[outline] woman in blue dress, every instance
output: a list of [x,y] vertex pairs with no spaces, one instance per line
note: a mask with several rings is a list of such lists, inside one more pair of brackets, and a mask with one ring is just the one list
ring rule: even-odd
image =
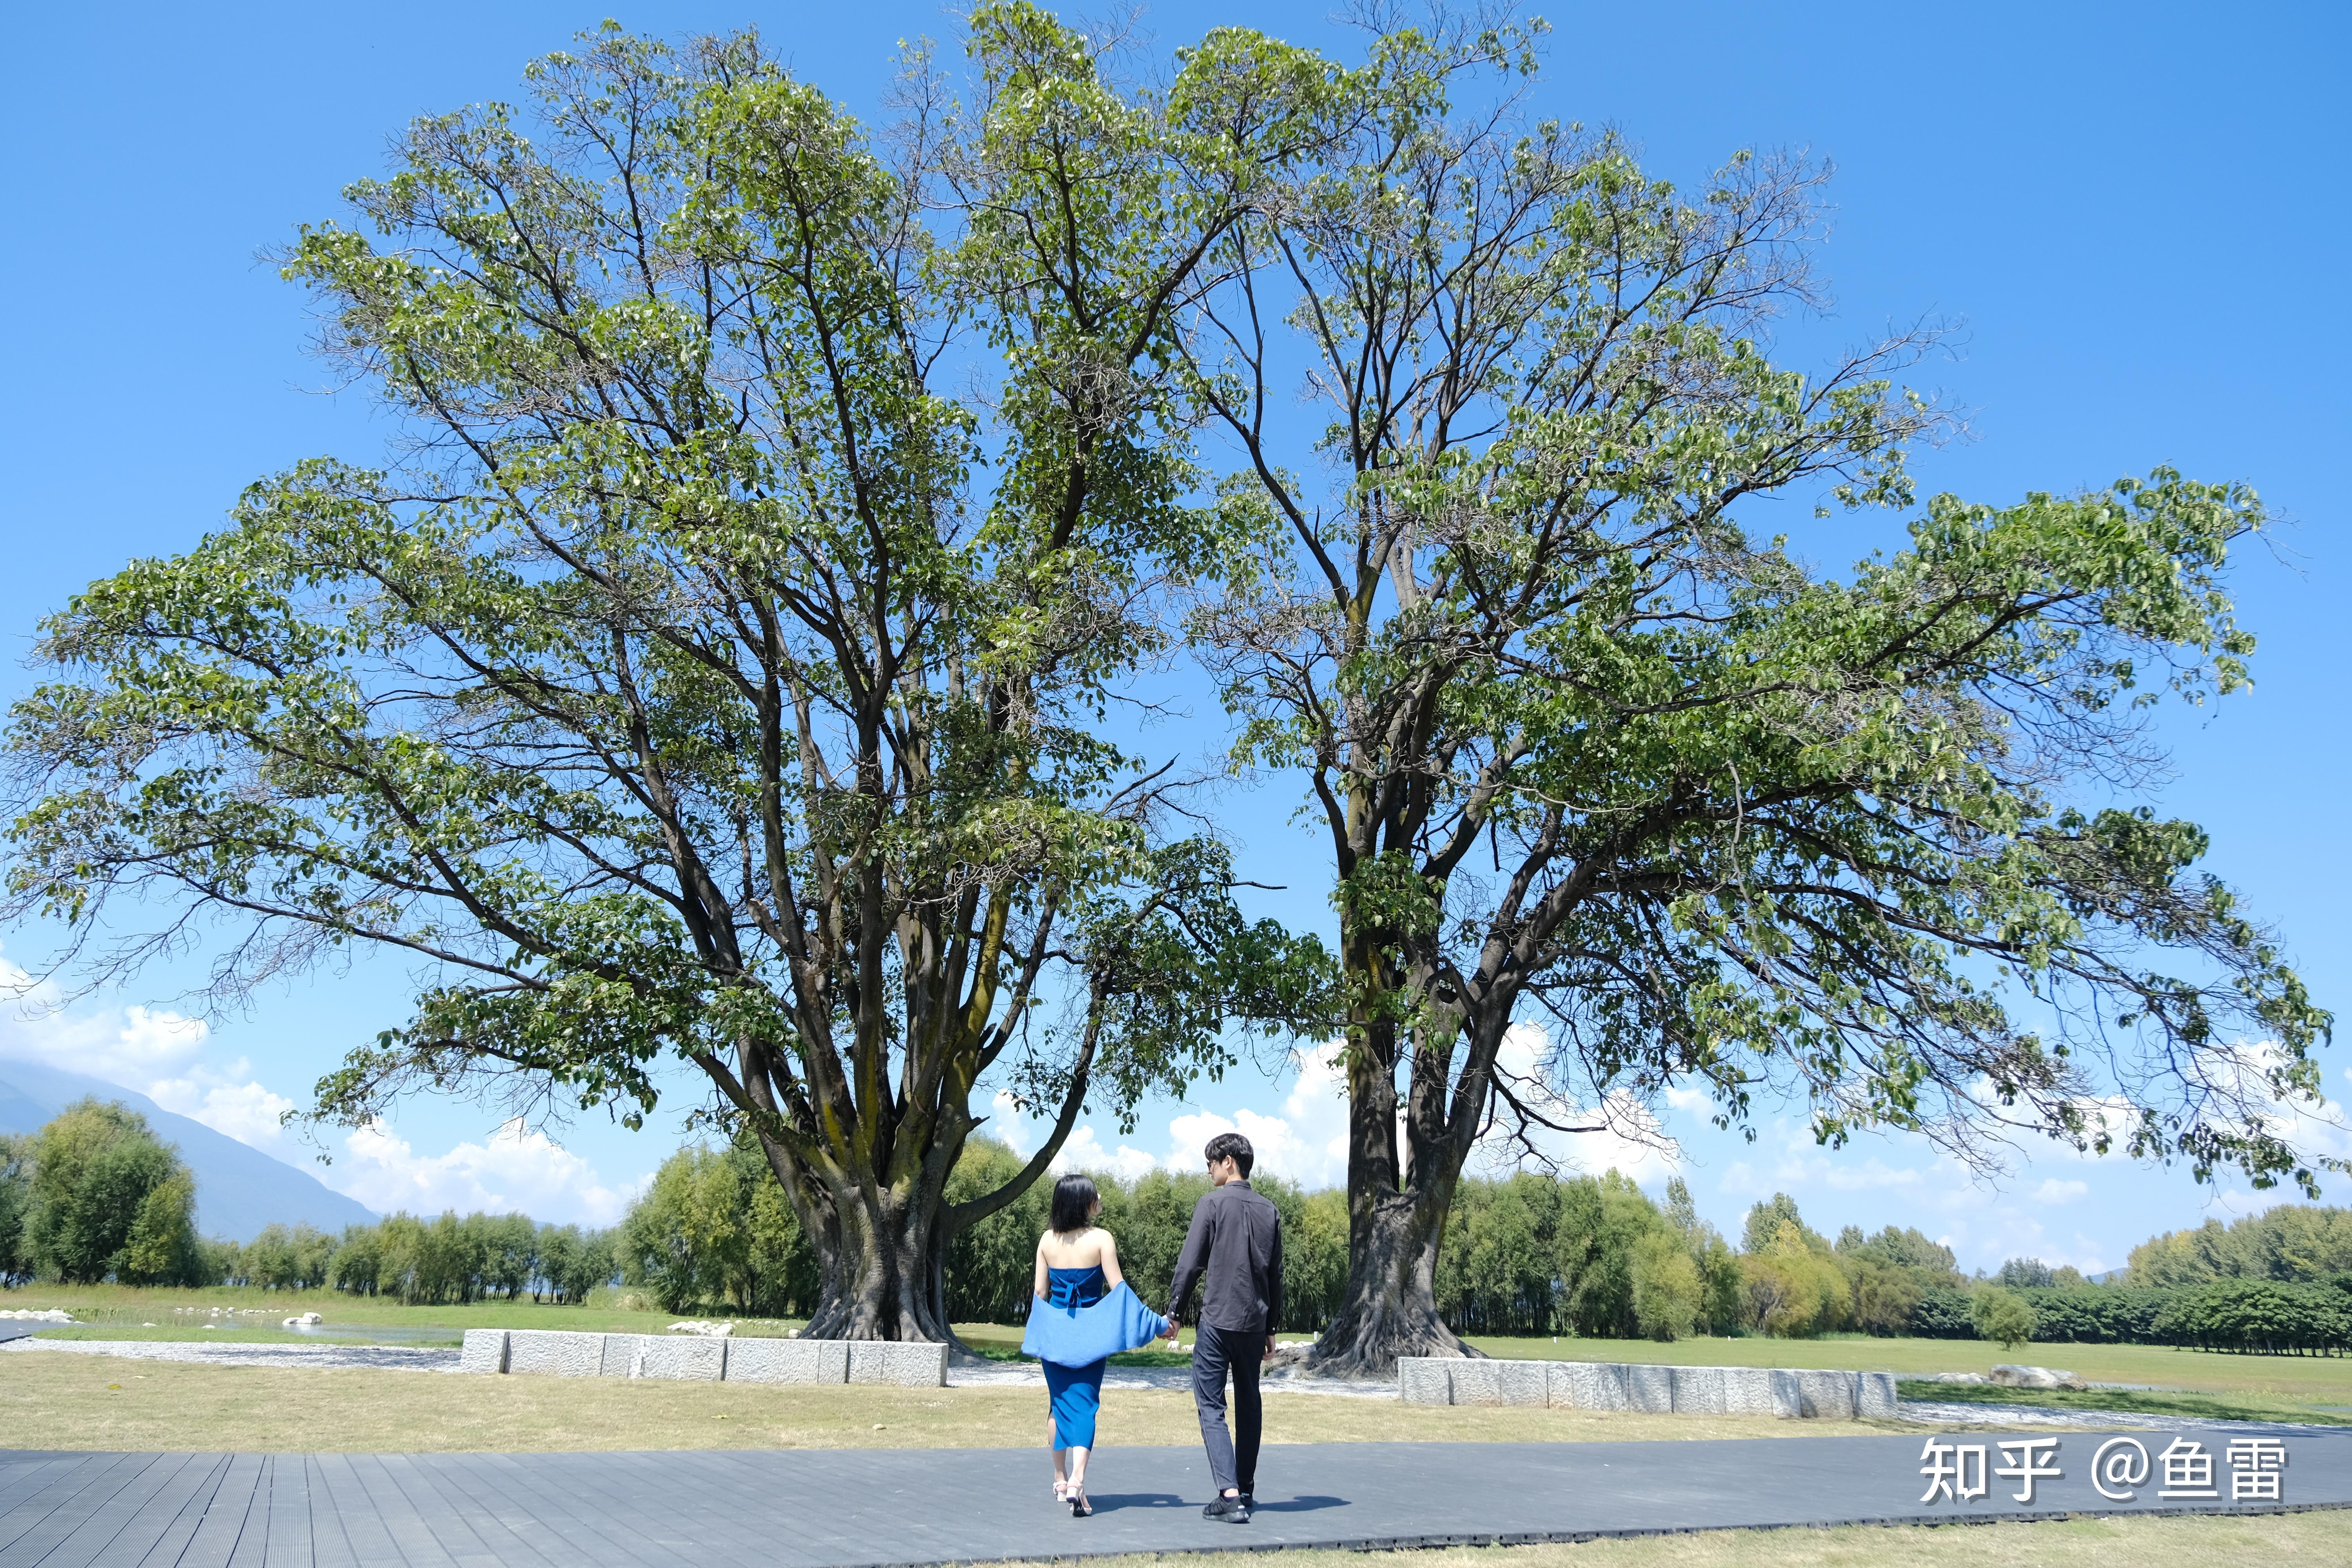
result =
[[[1098,1301],[1120,1286],[1122,1279],[1114,1237],[1092,1223],[1102,1205],[1095,1184],[1084,1174],[1061,1176],[1053,1194],[1050,1228],[1039,1238],[1032,1289],[1038,1303],[1048,1310],[1081,1307]],[[1055,1499],[1068,1505],[1073,1517],[1085,1518],[1094,1511],[1085,1493],[1085,1474],[1095,1439],[1101,1382],[1108,1356],[1077,1366],[1063,1365],[1049,1358],[1042,1361],[1049,1392]]]

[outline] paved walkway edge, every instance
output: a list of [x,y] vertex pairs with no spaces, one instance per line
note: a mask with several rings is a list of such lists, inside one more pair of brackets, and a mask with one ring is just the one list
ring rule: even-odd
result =
[[1987,1476],[2042,1478],[2039,1496],[2020,1504],[2005,1493],[1923,1504],[1919,1438],[1845,1436],[1559,1444],[1351,1444],[1274,1446],[1262,1456],[1260,1507],[1247,1526],[1215,1524],[1198,1513],[1213,1487],[1198,1448],[1105,1449],[1095,1466],[1097,1515],[1078,1521],[1049,1505],[1044,1454],[1019,1450],[708,1450],[527,1455],[0,1453],[0,1568],[904,1568],[1234,1552],[1401,1550],[1562,1543],[1730,1531],[1931,1526],[2130,1517],[2253,1516],[2352,1510],[2352,1434],[2298,1434],[2282,1466],[2289,1490],[2279,1500],[2100,1500],[2075,1437],[2009,1438],[2042,1457]]

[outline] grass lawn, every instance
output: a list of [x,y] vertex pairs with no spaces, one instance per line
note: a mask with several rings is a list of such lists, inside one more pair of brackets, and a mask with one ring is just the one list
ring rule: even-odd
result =
[[[216,1451],[546,1451],[744,1447],[1042,1447],[1047,1420],[1043,1389],[776,1385],[518,1376],[475,1376],[362,1369],[320,1371],[147,1361],[63,1352],[0,1351],[0,1442],[19,1448]],[[1395,1400],[1281,1393],[1266,1398],[1268,1442],[1682,1440],[1740,1436],[1809,1436],[1916,1430],[1905,1424],[1649,1415],[1541,1409],[1403,1406]],[[1196,1444],[1198,1423],[1189,1393],[1110,1389],[1104,1392],[1103,1440],[1107,1447]]]
[[[249,1288],[147,1289],[107,1285],[79,1287],[37,1284],[0,1293],[0,1308],[21,1310],[66,1309],[78,1323],[42,1331],[44,1337],[154,1341],[228,1340],[246,1342],[315,1340],[279,1329],[282,1318],[317,1310],[325,1331],[352,1331],[355,1338],[378,1330],[384,1343],[456,1345],[468,1328],[543,1329],[641,1333],[663,1333],[680,1314],[622,1307],[616,1291],[599,1290],[583,1305],[499,1300],[455,1305],[404,1305],[396,1300],[352,1296],[329,1290],[271,1292]],[[735,1318],[735,1334],[747,1337],[787,1333],[798,1322]],[[205,1322],[236,1323],[236,1328],[204,1329]],[[217,1319],[209,1314],[215,1306],[225,1310]]]
[[[2105,1519],[1937,1528],[1912,1527],[1722,1531],[1552,1545],[1399,1552],[1285,1551],[1281,1568],[1882,1568],[1893,1563],[1910,1568],[2214,1568],[2214,1564],[2252,1563],[2332,1568],[2352,1557],[2352,1512],[2330,1510],[2243,1518]],[[1090,1560],[1086,1568],[1260,1568],[1263,1555],[1219,1552],[1183,1555],[1106,1557]]]
[[[1890,1371],[1911,1380],[1947,1371],[1987,1372],[1998,1361],[2065,1367],[2094,1382],[2132,1384],[2232,1400],[2254,1417],[2340,1421],[2345,1412],[2315,1411],[2312,1406],[2352,1405],[2352,1358],[2254,1356],[2133,1345],[2031,1344],[2011,1352],[1983,1342],[1836,1336],[1808,1340],[1693,1338],[1671,1343],[1575,1339],[1474,1337],[1470,1343],[1500,1357]],[[42,1331],[42,1337],[254,1342],[317,1340],[279,1329],[281,1317],[320,1311],[322,1329],[394,1344],[456,1344],[467,1327],[499,1327],[661,1333],[677,1315],[620,1306],[617,1291],[601,1290],[582,1307],[498,1300],[455,1306],[415,1306],[327,1291],[276,1292],[234,1288],[190,1289],[38,1286],[0,1292],[0,1306],[16,1309],[65,1308],[82,1322]],[[960,1324],[956,1331],[975,1351],[992,1359],[1016,1358],[1022,1331],[1015,1325]],[[2058,1401],[2170,1414],[2222,1415],[2221,1406],[2130,1403],[2117,1392],[2097,1391]],[[737,1319],[734,1333],[745,1337],[791,1332],[796,1322]],[[1115,1359],[1122,1365],[1184,1365],[1190,1358],[1153,1350]],[[1972,1395],[1957,1389],[1906,1392],[1912,1397],[2015,1397],[2015,1390]],[[213,1319],[212,1307],[244,1310]],[[206,1321],[240,1324],[236,1328],[204,1329]]]
[[2033,1343],[2011,1351],[1985,1342],[1838,1335],[1807,1340],[1697,1337],[1669,1343],[1605,1340],[1475,1337],[1467,1342],[1497,1357],[1684,1364],[1807,1367],[1893,1372],[1908,1378],[1949,1372],[1986,1373],[1998,1362],[2070,1369],[2090,1381],[2152,1385],[2162,1389],[2257,1396],[2300,1405],[2352,1405],[2352,1357],[2256,1356],[2158,1346]]

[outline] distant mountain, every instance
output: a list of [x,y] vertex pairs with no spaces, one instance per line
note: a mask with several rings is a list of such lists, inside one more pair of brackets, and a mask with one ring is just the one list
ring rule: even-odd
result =
[[346,1224],[372,1224],[379,1217],[356,1201],[329,1188],[310,1173],[262,1152],[185,1116],[163,1110],[145,1096],[100,1079],[24,1062],[0,1061],[0,1133],[34,1132],[71,1102],[86,1095],[121,1102],[145,1116],[160,1138],[175,1145],[196,1179],[197,1229],[206,1237],[247,1242],[272,1221],[291,1225],[304,1221],[325,1231],[340,1231]]

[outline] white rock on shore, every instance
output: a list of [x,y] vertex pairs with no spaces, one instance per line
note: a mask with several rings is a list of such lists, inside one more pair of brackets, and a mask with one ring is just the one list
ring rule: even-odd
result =
[[2084,1390],[2089,1387],[2088,1382],[2069,1371],[2011,1363],[2003,1363],[1993,1366],[1990,1381],[1996,1385],[2017,1388]]

